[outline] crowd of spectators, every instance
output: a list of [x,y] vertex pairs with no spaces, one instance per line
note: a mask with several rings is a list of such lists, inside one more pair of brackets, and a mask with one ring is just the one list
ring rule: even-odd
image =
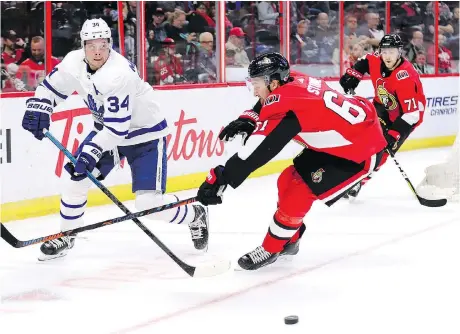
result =
[[[218,78],[217,72],[216,47],[216,2],[209,1],[197,2],[188,2],[155,1],[146,3],[148,59],[147,65],[148,79],[150,83],[159,85],[179,83],[209,83],[216,82]],[[222,56],[228,68],[243,68],[248,66],[250,61],[257,55],[269,51],[279,51],[280,42],[279,29],[279,11],[278,2],[266,1],[227,1],[225,8],[225,42],[225,52]]]
[[[387,28],[400,34],[404,42],[403,54],[422,75],[434,73],[436,56],[440,73],[459,72],[459,11],[458,2],[439,2],[438,30],[435,34],[434,2],[390,2],[390,15],[386,15],[386,2],[344,2],[343,43],[340,42],[340,5],[338,1],[290,1],[290,60],[294,67],[308,74],[321,77],[338,77],[340,68],[344,70],[368,52],[375,52]],[[216,43],[225,43],[225,54],[221,55],[228,69],[246,68],[256,55],[270,51],[280,51],[280,20],[282,16],[278,1],[225,1],[225,41],[219,41],[216,26],[216,1],[147,1],[145,5],[145,28],[147,81],[154,85],[166,85],[184,83],[212,83],[218,81]],[[85,19],[100,17],[107,22],[112,31],[115,50],[124,52],[126,58],[137,65],[139,54],[137,44],[139,40],[137,16],[138,1],[122,1],[124,40],[119,39],[119,13],[116,1],[91,2],[84,1],[52,2],[52,41],[44,41],[44,2],[24,1],[2,1],[1,45],[2,49],[2,92],[34,90],[45,76],[45,43],[52,43],[52,68],[69,52],[81,47],[79,32]],[[435,48],[435,36],[438,41],[438,49]]]

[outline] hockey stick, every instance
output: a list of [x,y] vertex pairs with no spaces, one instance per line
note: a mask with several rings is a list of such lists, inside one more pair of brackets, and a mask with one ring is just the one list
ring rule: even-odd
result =
[[91,230],[129,220],[169,209],[196,202],[196,196],[191,198],[163,205],[158,207],[145,210],[135,213],[131,213],[127,215],[107,220],[89,225],[42,237],[40,237],[24,241],[19,240],[11,234],[11,232],[4,227],[4,224],[0,224],[1,228],[0,235],[7,243],[16,248],[21,248],[59,238],[65,236]]
[[[423,198],[418,195],[412,183],[409,179],[407,175],[400,165],[398,161],[396,159],[394,154],[391,150],[387,149],[386,150],[387,152],[392,158],[399,170],[402,176],[403,176],[411,190],[417,198],[420,204],[429,207],[439,207],[443,206],[447,204],[447,199],[443,199],[433,200]],[[356,94],[353,88],[350,91],[351,96]]]
[[429,207],[439,207],[443,206],[447,204],[447,199],[440,199],[432,200],[423,198],[418,195],[412,183],[409,179],[407,175],[400,165],[398,161],[396,159],[394,154],[391,150],[387,149],[386,150],[388,153],[392,158],[396,165],[398,167],[401,174],[404,178],[409,187],[417,198],[420,204]]
[[[231,264],[230,261],[221,261],[218,263],[211,265],[206,265],[197,267],[189,265],[180,259],[160,240],[137,218],[132,218],[136,225],[142,229],[167,255],[189,275],[192,277],[199,277],[214,276],[223,273],[229,269]],[[86,171],[87,177],[128,216],[131,212],[94,176],[88,171]],[[77,161],[73,155],[48,131],[45,129],[44,134],[59,150],[63,152],[70,161],[75,165]]]

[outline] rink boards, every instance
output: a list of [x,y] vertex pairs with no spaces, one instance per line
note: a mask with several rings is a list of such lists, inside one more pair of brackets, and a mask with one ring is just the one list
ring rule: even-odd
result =
[[[156,91],[157,99],[165,113],[171,132],[168,138],[168,192],[194,188],[201,184],[210,168],[223,163],[235,153],[241,143],[239,138],[226,146],[218,140],[218,134],[223,127],[253,105],[255,100],[245,86],[231,86],[195,89],[171,90]],[[60,176],[64,173],[63,166],[66,161],[63,156],[46,138],[40,143],[21,127],[25,98],[1,98],[1,222],[5,222],[59,212]],[[458,105],[459,86],[458,77],[422,78],[427,101],[424,123],[412,134],[411,139],[403,146],[404,150],[451,145],[459,128]],[[50,130],[69,150],[73,151],[93,127],[92,118],[82,99],[77,96],[72,96],[65,102],[56,108],[52,116],[53,122]],[[104,182],[116,195],[122,201],[133,199],[129,166],[126,164],[114,170]],[[256,171],[252,176],[260,176],[280,172],[302,148],[293,143],[287,147],[270,163]],[[91,189],[87,205],[92,206],[111,203],[99,189]],[[355,93],[362,96],[373,97],[373,89],[369,80],[364,80]],[[341,91],[337,82],[330,81],[330,86]]]

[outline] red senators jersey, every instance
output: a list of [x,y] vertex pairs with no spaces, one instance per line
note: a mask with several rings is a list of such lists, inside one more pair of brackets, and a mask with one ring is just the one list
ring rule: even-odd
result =
[[265,100],[262,107],[259,120],[262,124],[260,128],[265,128],[267,133],[277,125],[274,121],[283,119],[289,111],[293,112],[299,121],[301,130],[293,139],[313,150],[319,151],[359,163],[364,161],[384,148],[386,144],[375,109],[372,104],[364,98],[344,95],[330,88],[323,80],[295,73],[292,81],[276,89]]
[[[181,61],[180,57],[174,56],[168,57],[170,58],[165,58],[159,57],[155,63],[154,68],[156,73],[159,73],[160,84],[174,83],[176,75],[183,75],[183,69],[181,65]],[[170,82],[167,81],[169,77]]]
[[11,63],[16,63],[21,60],[22,56],[24,52],[24,49],[16,49],[11,55],[4,51],[5,52],[2,52],[1,56],[3,60],[5,65],[7,65]]
[[[30,58],[21,63],[19,70],[22,79],[27,86],[34,89],[42,82],[46,75],[44,62],[37,62]],[[60,63],[59,59],[55,57],[51,57],[52,68],[53,68]]]
[[375,91],[374,101],[384,105],[388,113],[389,119],[393,123],[399,116],[410,125],[416,127],[423,121],[423,115],[426,104],[426,100],[422,85],[418,74],[411,63],[402,58],[402,62],[395,70],[391,71],[387,70],[380,57],[373,54],[369,54],[365,56],[368,63],[368,68],[366,72],[370,74]]

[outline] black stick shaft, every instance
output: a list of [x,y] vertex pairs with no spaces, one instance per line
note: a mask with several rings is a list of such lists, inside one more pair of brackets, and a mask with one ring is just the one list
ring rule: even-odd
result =
[[158,212],[178,207],[184,205],[190,204],[196,201],[196,196],[191,198],[168,204],[158,207],[149,209],[119,217],[110,219],[89,225],[66,231],[55,234],[45,236],[23,241],[19,240],[15,237],[1,223],[1,237],[12,246],[16,248],[20,248],[55,239],[64,236],[83,232],[122,222],[128,220],[152,214]]
[[[189,265],[184,262],[180,259],[159,239],[137,218],[132,218],[136,225],[140,228],[177,264],[186,272],[192,277],[196,268]],[[90,172],[86,171],[87,177],[108,197],[127,215],[131,214],[127,207],[126,207],[94,176]],[[45,136],[50,139],[52,143],[62,151],[71,162],[75,165],[77,161],[69,151],[48,131],[45,131]]]
[[420,204],[429,207],[439,207],[443,206],[447,204],[447,199],[438,199],[432,200],[423,198],[418,195],[415,188],[405,172],[395,157],[394,153],[391,150],[387,149],[388,154],[390,155],[398,168],[401,174],[404,178],[409,187],[414,194],[417,198]]

